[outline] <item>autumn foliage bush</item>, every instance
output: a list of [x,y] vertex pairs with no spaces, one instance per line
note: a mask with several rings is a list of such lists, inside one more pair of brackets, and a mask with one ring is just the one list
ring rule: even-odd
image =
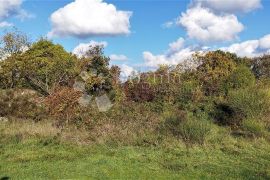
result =
[[46,97],[45,102],[47,108],[49,113],[52,117],[56,118],[60,124],[67,123],[72,120],[74,120],[77,115],[77,111],[79,107],[78,100],[82,95],[82,93],[73,89],[74,88],[64,87],[57,87],[50,95]]
[[27,89],[10,89],[8,90],[0,90],[0,117],[7,116],[5,117],[10,117],[22,119],[32,119],[36,121],[46,118],[47,114],[47,113],[46,109],[42,102],[41,97],[34,91]]

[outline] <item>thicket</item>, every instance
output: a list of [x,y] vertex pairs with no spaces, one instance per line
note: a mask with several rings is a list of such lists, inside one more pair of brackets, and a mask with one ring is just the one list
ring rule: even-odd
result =
[[[232,132],[243,132],[240,134],[250,137],[269,137],[270,125],[270,88],[269,79],[270,59],[268,55],[251,59],[238,57],[237,55],[219,50],[195,55],[185,63],[174,66],[161,66],[155,71],[144,72],[137,76],[131,77],[123,83],[120,78],[120,68],[116,66],[109,66],[109,58],[104,55],[103,47],[99,46],[93,47],[80,58],[65,51],[63,47],[46,39],[41,39],[33,43],[28,42],[26,36],[16,31],[8,33],[1,38],[0,55],[1,55],[0,68],[0,116],[24,120],[44,121],[52,118],[58,128],[73,126],[85,129],[94,135],[93,141],[97,141],[101,137],[110,137],[103,141],[115,141],[123,143],[148,144],[156,144],[167,137],[172,136],[188,144],[205,144],[207,137],[215,126],[230,128]],[[105,112],[100,110],[100,106],[103,101],[108,104],[108,99],[110,104]]]

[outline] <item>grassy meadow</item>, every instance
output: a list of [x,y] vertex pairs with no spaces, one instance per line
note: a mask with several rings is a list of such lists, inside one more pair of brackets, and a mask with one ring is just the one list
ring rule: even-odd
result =
[[[78,141],[83,139],[83,135],[79,138],[74,137],[75,132],[63,133],[59,136],[59,132],[48,124],[46,125],[37,123],[36,125],[25,123],[22,125],[17,123],[1,122],[0,125],[1,129],[0,162],[0,171],[1,177],[8,177],[12,179],[169,179],[218,179],[222,178],[229,179],[270,179],[270,143],[262,139],[248,139],[225,136],[221,139],[219,143],[209,139],[207,144],[203,146],[198,146],[188,147],[184,144],[176,141],[168,144],[140,146],[124,146],[112,143],[102,144],[97,144],[82,142]],[[19,133],[12,128],[19,128]],[[14,130],[6,130],[10,128]]]

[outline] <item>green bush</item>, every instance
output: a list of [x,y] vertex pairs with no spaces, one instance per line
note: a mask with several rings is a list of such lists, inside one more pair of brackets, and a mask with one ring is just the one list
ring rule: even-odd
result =
[[176,100],[181,109],[188,109],[192,108],[197,105],[198,105],[201,100],[202,102],[202,98],[204,97],[200,87],[198,83],[199,82],[193,81],[185,81],[187,82],[182,82],[180,89],[176,98]]
[[270,109],[269,107],[270,103],[270,99],[267,90],[256,87],[250,87],[248,88],[229,91],[228,96],[220,102],[216,102],[214,117],[215,121],[219,124],[229,126],[233,128],[237,128],[242,127],[244,119],[259,119],[268,114]]
[[237,69],[233,71],[233,72],[229,77],[227,81],[227,88],[230,89],[238,89],[245,88],[249,87],[254,86],[255,82],[255,77],[254,75],[248,67],[244,65],[240,65],[242,66],[237,67]]
[[194,144],[198,144],[202,145],[205,143],[206,137],[209,133],[211,128],[209,121],[202,119],[197,119],[199,118],[192,115],[184,113],[186,112],[180,112],[182,113],[177,116],[173,116],[166,119],[165,124],[165,128],[175,136],[180,139],[184,141],[185,144],[189,145]]
[[246,117],[246,116],[242,110],[237,107],[231,107],[228,103],[220,102],[222,103],[218,103],[215,108],[214,117],[215,121],[220,125],[229,126],[233,128],[237,128],[241,126],[243,121]]
[[270,99],[267,90],[259,89],[255,87],[250,88],[237,90],[236,90],[229,92],[228,97],[228,104],[232,109],[241,111],[247,118],[258,118],[264,115],[269,112]]

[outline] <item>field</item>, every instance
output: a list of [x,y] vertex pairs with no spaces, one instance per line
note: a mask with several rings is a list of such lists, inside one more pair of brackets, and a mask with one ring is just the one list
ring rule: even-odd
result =
[[[154,70],[131,74],[126,81],[121,75],[121,68],[110,64],[110,57],[105,54],[103,46],[92,46],[80,57],[65,50],[63,46],[45,38],[40,39],[32,43],[26,43],[27,35],[17,31],[6,32],[0,40],[0,51],[5,52],[0,63],[0,180],[13,179],[270,179],[270,55],[249,58],[225,51],[218,50],[198,53],[175,66],[162,64]],[[26,51],[20,50],[27,47]]]
[[1,122],[0,157],[0,173],[1,177],[8,177],[12,179],[84,179],[88,178],[99,179],[199,179],[236,179],[270,179],[270,146],[268,142],[263,139],[252,139],[232,138],[226,143],[218,145],[211,145],[187,147],[179,142],[167,147],[161,145],[155,146],[119,146],[116,144],[80,144],[72,142],[68,140],[63,141],[60,137],[55,136],[55,132],[52,128],[51,132],[45,125],[43,130],[37,125],[35,130],[31,124],[23,123],[25,125],[20,125],[24,129],[19,132],[13,131],[9,128],[4,129],[5,127],[20,128],[18,124],[11,124],[8,122]]

